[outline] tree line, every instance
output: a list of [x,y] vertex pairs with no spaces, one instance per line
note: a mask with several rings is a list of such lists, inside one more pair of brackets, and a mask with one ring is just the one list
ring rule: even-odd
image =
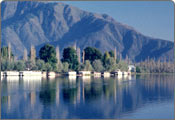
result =
[[119,69],[123,71],[128,71],[128,64],[132,64],[136,66],[136,72],[141,73],[156,73],[169,72],[173,72],[173,68],[174,64],[172,62],[168,61],[161,62],[160,60],[156,61],[155,59],[148,59],[142,62],[136,63],[132,63],[127,56],[123,60],[122,55],[117,53],[116,48],[114,50],[108,51],[106,51],[103,55],[97,48],[91,47],[87,47],[81,51],[80,48],[75,45],[63,49],[62,58],[61,56],[59,46],[55,48],[53,45],[47,44],[40,48],[39,52],[39,56],[36,56],[36,51],[34,46],[31,46],[29,53],[28,53],[27,49],[24,49],[24,52],[23,59],[17,60],[15,56],[14,56],[12,52],[10,42],[8,45],[1,48],[1,60],[2,58],[1,69],[2,71],[9,70],[15,70],[19,71],[26,70],[31,70],[52,71],[59,72],[78,71],[83,70],[100,72],[107,71],[111,72],[116,70]]
[[137,63],[136,64],[136,72],[139,73],[174,73],[174,63],[169,60],[170,61],[160,61],[160,59],[156,61],[155,59],[145,59],[147,60]]
[[76,45],[70,47],[64,48],[62,55],[62,59],[60,53],[59,46],[55,47],[49,44],[45,44],[44,46],[40,48],[38,57],[36,57],[36,51],[34,46],[31,46],[31,48],[29,53],[28,55],[27,49],[24,49],[24,52],[23,59],[17,60],[13,54],[11,49],[11,45],[9,43],[8,46],[5,46],[1,48],[1,54],[2,58],[1,69],[2,71],[9,70],[15,70],[19,71],[26,70],[32,70],[51,71],[60,72],[77,71],[82,70],[95,71],[99,72],[108,71],[110,72],[119,69],[127,71],[128,70],[128,66],[127,62],[123,60],[117,59],[115,50],[113,51],[105,52],[103,55],[97,48],[91,47],[87,47],[81,52],[80,48],[77,48]]

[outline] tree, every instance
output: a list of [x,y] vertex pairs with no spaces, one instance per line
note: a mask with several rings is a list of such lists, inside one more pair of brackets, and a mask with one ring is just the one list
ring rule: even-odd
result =
[[42,60],[37,60],[36,63],[36,65],[38,69],[39,70],[43,71],[46,70],[45,62]]
[[27,51],[26,47],[24,50],[23,60],[26,61],[28,60]]
[[8,47],[2,47],[1,50],[1,55],[3,59],[7,59],[8,57]]
[[81,70],[92,71],[93,69],[93,68],[89,60],[86,60],[84,65],[82,65]]
[[116,48],[115,46],[114,53],[114,59],[117,60],[117,54],[116,51],[117,53]]
[[55,67],[57,62],[56,54],[56,50],[55,50],[54,46],[48,44],[44,45],[40,50],[39,53],[40,59],[45,61],[45,62],[50,64],[51,65],[53,66],[51,67]]
[[31,70],[36,70],[36,66],[34,62],[29,60],[25,62],[26,69]]
[[110,71],[111,73],[111,71],[115,71],[117,67],[116,62],[117,61],[113,58],[111,57],[105,61],[105,69],[106,71]]
[[119,69],[123,71],[128,71],[128,64],[124,61],[119,61],[118,66],[117,65],[118,69]]
[[85,53],[85,60],[89,60],[91,63],[95,60],[102,59],[102,55],[100,51],[98,49],[91,47],[87,47],[84,49]]
[[73,46],[73,47],[76,51],[77,48],[76,41]]
[[9,41],[8,46],[8,60],[11,61],[11,45]]
[[141,73],[141,71],[140,67],[136,66],[136,71],[137,73]]
[[83,49],[82,56],[82,62],[84,65],[85,57],[85,51]]
[[103,55],[103,61],[102,59],[103,62],[104,67],[106,63],[110,57],[110,54],[108,52],[104,52],[106,53]]
[[63,57],[62,62],[67,62],[69,64],[69,68],[73,70],[78,70],[79,63],[78,62],[78,57],[76,53],[76,50],[72,47],[67,47],[69,48],[65,48],[63,51]]
[[1,65],[1,69],[2,71],[9,70],[13,70],[14,68],[14,62],[10,62],[9,60],[3,59],[2,60]]
[[26,67],[24,61],[19,61],[15,64],[14,69],[18,71],[22,71],[25,70]]
[[69,70],[69,64],[67,62],[63,62],[62,71],[63,72],[68,72]]
[[60,61],[60,53],[59,46],[57,46],[56,49],[56,54],[57,62],[59,65]]
[[103,65],[101,61],[102,60],[95,60],[93,63],[93,67],[95,71],[100,72],[102,72],[104,69]]
[[30,60],[35,63],[36,55],[36,51],[34,46],[32,44],[30,54]]
[[78,62],[81,63],[81,57],[80,48],[78,46],[77,50]]
[[114,51],[109,51],[109,53],[110,57],[114,57],[115,55],[114,56]]
[[1,48],[1,58],[8,60],[9,60],[9,52],[11,55],[10,54],[11,58],[12,60],[14,57],[13,53],[8,51],[12,49],[8,49],[8,47],[5,47],[5,46]]
[[56,72],[62,72],[63,66],[63,65],[60,61],[57,65],[57,69]]
[[52,66],[48,63],[46,63],[45,66],[46,69],[45,70],[49,72],[50,71],[52,71]]

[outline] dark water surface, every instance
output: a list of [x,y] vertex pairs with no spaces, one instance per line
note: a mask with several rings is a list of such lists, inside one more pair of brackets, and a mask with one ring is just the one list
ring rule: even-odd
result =
[[112,77],[110,78],[75,78],[61,77],[50,79],[30,78],[6,78],[1,81],[1,118],[22,118],[53,118],[96,118],[140,118],[151,119],[155,118],[158,119],[162,118],[167,119],[174,119],[174,93],[175,81],[173,75],[143,75],[141,76],[133,76],[129,78],[121,78],[121,79]]

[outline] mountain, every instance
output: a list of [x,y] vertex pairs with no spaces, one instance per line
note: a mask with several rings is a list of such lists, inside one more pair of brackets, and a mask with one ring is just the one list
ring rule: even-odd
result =
[[154,58],[159,59],[169,58],[173,61],[174,43],[169,41],[153,38],[144,35],[134,29],[134,28],[116,21],[116,20],[106,14],[98,14],[85,11],[81,10],[77,8],[66,4],[55,2],[32,2],[28,1],[22,2],[8,2],[2,2],[1,7],[1,18],[2,46],[6,45],[11,41],[12,49],[14,54],[19,57],[23,55],[24,48],[27,48],[28,51],[30,51],[30,46],[33,45],[37,47],[37,52],[45,43],[49,43],[55,46],[59,45],[62,52],[63,48],[75,44],[82,49],[81,50],[87,46],[91,46],[95,47],[99,49],[104,53],[106,51],[112,50],[116,47],[118,53],[122,54],[123,58],[127,56],[132,60],[137,62],[143,60],[147,58]]

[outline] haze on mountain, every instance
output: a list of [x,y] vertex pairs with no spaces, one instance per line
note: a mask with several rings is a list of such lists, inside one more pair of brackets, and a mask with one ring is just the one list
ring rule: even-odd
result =
[[12,50],[15,55],[19,57],[23,56],[24,48],[30,51],[31,44],[35,46],[37,50],[37,53],[42,46],[47,43],[60,47],[61,51],[66,47],[70,46],[76,43],[78,47],[82,50],[88,46],[96,47],[102,52],[113,50],[116,47],[118,53],[122,54],[123,59],[127,56],[133,61],[139,62],[148,58],[165,59],[173,61],[174,43],[170,41],[153,38],[144,35],[133,28],[127,25],[121,23],[115,20],[111,17],[106,14],[98,14],[81,10],[75,7],[66,4],[55,2],[36,2],[25,1],[21,2],[2,2],[1,7],[1,18],[2,46],[6,46],[9,41],[12,45]]

